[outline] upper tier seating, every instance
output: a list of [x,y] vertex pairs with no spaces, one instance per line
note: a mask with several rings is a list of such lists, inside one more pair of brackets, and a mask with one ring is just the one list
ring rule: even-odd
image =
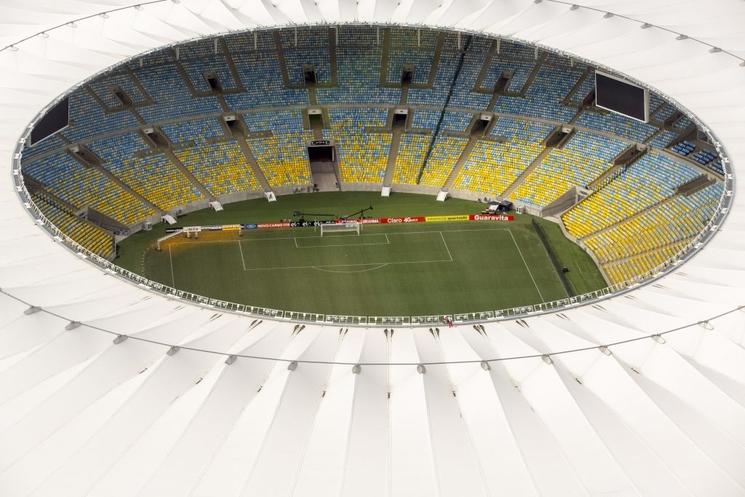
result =
[[149,102],[149,96],[143,92],[140,86],[136,84],[135,80],[130,73],[126,72],[113,72],[91,82],[89,86],[96,95],[104,104],[110,108],[117,108],[122,107],[121,101],[117,98],[112,90],[117,87],[119,88],[132,100],[135,105]]
[[137,77],[156,103],[138,109],[141,115],[147,122],[152,123],[187,116],[197,116],[207,114],[218,114],[221,110],[216,96],[192,97],[183,78],[179,73],[175,65],[169,64],[135,70]]
[[339,129],[350,128],[354,129],[375,128],[381,128],[386,126],[388,113],[387,109],[366,107],[358,108],[343,108],[329,109],[330,128]]
[[585,111],[580,116],[576,124],[580,126],[598,130],[626,138],[630,140],[642,143],[650,137],[657,130],[654,126],[625,117],[611,112],[603,111]]
[[313,67],[315,71],[316,81],[321,84],[329,83],[331,79],[332,68],[329,47],[329,36],[334,33],[327,27],[303,27],[296,30],[281,30],[282,49],[290,83],[294,85],[305,85],[303,66],[308,65]]
[[301,133],[303,130],[303,118],[300,110],[273,110],[271,111],[263,111],[247,112],[243,114],[244,121],[250,133],[271,131],[276,134],[291,133]]
[[416,84],[426,84],[432,67],[437,34],[434,30],[422,30],[417,39],[417,32],[411,29],[391,28],[390,33],[391,44],[387,69],[387,81],[393,83],[400,83],[404,66],[410,66],[414,68],[412,82]]
[[276,49],[273,44],[271,50],[256,50],[252,48],[246,51],[238,52],[231,54],[240,78],[246,91],[238,93],[225,95],[225,100],[230,108],[238,111],[261,107],[300,105],[308,105],[308,91],[304,89],[292,89],[284,88],[282,74],[277,57]]
[[337,64],[338,87],[330,88],[317,88],[316,93],[319,104],[355,103],[364,104],[389,104],[394,105],[399,102],[401,90],[397,88],[381,88],[379,85],[382,48],[374,45],[366,47],[338,47],[336,52]]
[[217,118],[204,118],[161,125],[161,129],[175,146],[182,144],[193,143],[199,145],[204,144],[219,137],[224,136],[225,132]]
[[212,53],[198,58],[180,60],[182,66],[195,90],[199,92],[210,92],[211,88],[206,77],[207,74],[213,74],[219,82],[223,90],[236,90],[241,87],[241,83],[233,75],[229,68],[225,55]]
[[78,89],[71,94],[69,100],[69,111],[70,125],[62,131],[63,135],[71,141],[77,141],[100,134],[138,126],[137,121],[132,114],[126,111],[107,113],[95,99],[83,89]]

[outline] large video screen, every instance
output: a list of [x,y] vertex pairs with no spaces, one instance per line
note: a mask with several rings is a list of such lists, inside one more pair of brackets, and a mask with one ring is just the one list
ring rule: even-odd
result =
[[68,125],[69,121],[69,98],[64,98],[48,111],[35,125],[31,132],[31,143],[32,145],[55,133]]
[[648,118],[648,95],[645,89],[612,76],[600,72],[596,72],[595,82],[596,105],[605,109],[622,114],[640,121],[647,122]]

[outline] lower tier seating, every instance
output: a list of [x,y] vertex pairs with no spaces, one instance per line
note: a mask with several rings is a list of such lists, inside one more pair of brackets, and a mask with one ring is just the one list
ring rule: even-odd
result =
[[175,153],[183,164],[212,194],[216,196],[243,191],[260,191],[260,186],[240,147],[235,141],[203,145],[180,150]]
[[426,152],[432,138],[430,135],[418,134],[411,134],[407,133],[402,135],[400,140],[398,153],[396,159],[392,180],[393,184],[415,184],[419,172],[424,162]]
[[90,207],[126,225],[131,225],[153,216],[156,212],[140,200],[122,188],[108,177],[95,169],[82,166],[63,150],[38,162],[23,165],[24,175],[28,175],[43,185],[58,197],[78,208]]
[[32,194],[32,199],[34,203],[42,212],[47,219],[65,234],[90,251],[98,255],[107,259],[113,259],[115,254],[113,234],[93,224],[70,213],[39,195]]
[[388,133],[361,133],[348,130],[326,130],[324,136],[328,139],[333,140],[336,144],[341,181],[347,183],[382,183],[384,178],[388,160],[392,135]]
[[455,180],[455,189],[466,190],[491,195],[499,195],[504,192],[535,158],[544,147],[538,142],[516,140],[511,142],[498,143],[487,141],[478,141]]
[[136,192],[161,209],[167,211],[200,200],[205,200],[198,188],[191,184],[184,174],[166,157],[160,153],[140,158],[134,157],[118,163],[114,162],[103,164],[106,168]]
[[265,138],[248,139],[248,141],[258,164],[271,187],[306,186],[311,183],[311,174],[308,163],[307,145],[313,138],[312,132],[308,131],[297,133],[288,133]]
[[468,143],[468,139],[464,138],[439,135],[436,140],[428,160],[421,179],[421,185],[441,187],[443,186],[458,159]]
[[644,211],[608,229],[592,235],[584,240],[584,244],[595,256],[601,264],[606,264],[652,251],[689,239],[701,231],[712,216],[722,194],[722,184],[716,183],[689,196],[675,195],[661,205]]
[[620,176],[597,192],[593,194],[562,215],[562,219],[569,233],[576,238],[582,238],[631,216],[635,213],[650,207],[672,195],[677,186],[697,177],[700,173],[680,160],[676,160],[660,152],[652,150],[625,170]]

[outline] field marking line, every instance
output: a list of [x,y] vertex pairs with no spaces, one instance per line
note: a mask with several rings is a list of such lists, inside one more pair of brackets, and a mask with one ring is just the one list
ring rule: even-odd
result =
[[169,256],[170,268],[172,279],[172,286],[175,287],[175,280],[173,263],[171,245],[169,245]]
[[242,248],[241,240],[237,240],[237,241],[239,248],[241,259],[244,272],[245,270],[246,272],[246,267],[245,260]]
[[[297,240],[298,236],[293,238],[296,249],[324,248],[327,247],[347,247],[368,246],[372,246],[389,245],[390,243],[388,240],[386,243],[378,242],[372,242],[368,243],[364,242],[360,243],[338,244],[317,245],[299,246]],[[306,238],[315,239],[321,237],[298,237],[301,238]]]
[[[245,237],[240,240],[242,242],[267,241],[280,240],[287,240],[313,238],[331,238],[336,237],[340,238],[353,236],[351,235],[327,235],[323,237],[317,235],[313,236],[281,237]],[[236,240],[200,240],[195,241],[183,242],[174,242],[168,244],[170,245],[189,245],[227,243],[231,243]],[[497,231],[510,231],[509,228],[476,228],[473,229],[442,230],[449,233],[470,232]],[[439,232],[438,230],[417,230],[415,231],[382,233],[387,236],[392,235],[435,234]],[[381,233],[362,233],[358,236],[379,236]],[[392,226],[390,225],[372,225],[375,226]]]
[[371,268],[365,269],[348,271],[342,270],[338,270],[326,269],[320,266],[313,266],[313,269],[320,271],[332,273],[347,274],[353,274],[367,272],[376,270],[381,269],[387,266],[392,263],[383,263]]
[[561,274],[559,274],[559,269],[555,267],[552,260],[547,247],[544,243],[540,243],[543,248],[549,264],[554,270],[553,272],[556,276],[567,298],[571,297],[570,296],[563,284]]
[[380,262],[362,263],[339,264],[321,265],[289,266],[276,266],[252,268],[248,268],[247,271],[283,270],[300,269],[307,269],[312,268],[312,269],[340,267],[349,267],[370,266],[383,264],[388,265],[415,264],[430,263],[455,262],[451,260],[447,259],[441,259],[437,260],[409,261]]
[[546,301],[545,300],[541,292],[531,271],[517,242],[512,232],[508,229],[509,232],[514,244],[517,249],[520,256],[530,276],[531,280],[532,280],[541,300],[542,301]]
[[390,245],[390,241],[388,237],[388,234],[386,233],[384,233],[386,241],[386,244]]
[[443,232],[441,231],[439,231],[440,236],[445,247],[451,262],[453,262],[454,261],[452,255],[448,246],[444,238]]

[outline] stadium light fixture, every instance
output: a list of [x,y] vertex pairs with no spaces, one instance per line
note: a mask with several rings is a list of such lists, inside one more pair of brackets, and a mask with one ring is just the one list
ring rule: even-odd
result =
[[424,374],[426,373],[426,369],[425,365],[421,364],[419,364],[416,369],[418,373],[423,375]]
[[660,335],[658,334],[656,334],[651,336],[651,338],[656,342],[660,344],[665,344],[666,342],[664,338]]
[[361,370],[361,365],[359,364],[355,364],[352,369],[352,373],[355,374],[360,374]]
[[36,313],[42,310],[41,307],[37,306],[29,306],[24,312],[25,315],[31,315]]
[[543,361],[545,363],[549,365],[553,365],[553,361],[550,356],[550,355],[545,354],[541,356],[541,358]]
[[67,330],[69,331],[77,328],[81,326],[81,323],[78,321],[71,321],[65,326],[65,330]]
[[481,368],[485,371],[490,371],[491,369],[491,368],[490,364],[486,361],[482,361],[480,364]]
[[169,356],[173,356],[180,351],[180,347],[176,346],[171,346],[167,352],[168,357]]
[[287,370],[292,371],[296,370],[298,365],[299,364],[295,361],[293,361],[289,363],[287,367]]
[[237,360],[237,356],[235,355],[231,355],[225,360],[225,364],[227,365],[231,365]]
[[600,352],[607,356],[611,356],[612,355],[612,351],[606,346],[601,346],[598,348]]
[[116,335],[118,336],[114,338],[113,343],[116,345],[120,344],[127,340],[128,336],[126,335]]

